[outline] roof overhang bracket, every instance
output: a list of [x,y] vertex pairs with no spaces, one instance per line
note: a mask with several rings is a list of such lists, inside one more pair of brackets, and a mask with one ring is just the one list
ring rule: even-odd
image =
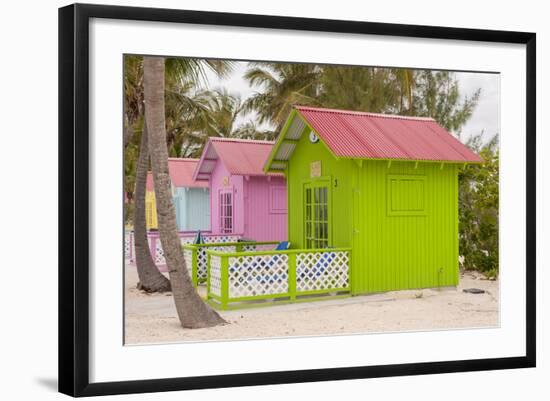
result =
[[359,168],[362,168],[363,164],[363,160],[361,159],[356,159],[354,160],[356,164],[357,164]]
[[417,161],[416,160],[414,169],[417,169],[418,167],[419,162]]
[[443,170],[444,164],[445,163],[441,163],[440,166],[440,170]]
[[388,160],[387,168],[389,169],[391,167],[392,161],[393,160]]

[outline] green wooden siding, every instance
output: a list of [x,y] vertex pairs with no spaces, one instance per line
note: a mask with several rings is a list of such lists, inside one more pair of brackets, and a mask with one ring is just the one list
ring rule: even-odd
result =
[[[457,167],[450,164],[441,165],[434,163],[419,163],[417,169],[412,162],[393,162],[389,168],[386,161],[364,161],[362,165],[355,168],[353,202],[353,267],[352,278],[353,292],[358,293],[445,286],[454,286],[458,284],[458,202]],[[396,182],[399,190],[394,194]],[[395,197],[388,202],[388,197]]]
[[[307,135],[303,135],[297,145],[287,171],[289,239],[293,248],[307,248],[304,241],[305,235],[304,231],[305,227],[304,187],[309,183],[327,181],[330,188],[329,221],[329,246],[336,247],[346,247],[351,245],[351,203],[351,181],[348,176],[353,167],[353,160],[336,160],[328,151],[323,143],[310,144]],[[310,178],[310,161],[321,161],[321,178]]]
[[[305,210],[304,187],[317,181],[328,181],[331,189],[329,209],[330,247],[352,247],[352,292],[356,294],[395,290],[458,285],[458,189],[456,165],[430,162],[401,162],[393,161],[336,159],[321,141],[313,144],[308,139],[309,128],[306,127],[288,164],[286,172],[288,185],[288,197],[289,239],[293,248],[305,248]],[[310,178],[311,162],[321,161],[321,177]]]

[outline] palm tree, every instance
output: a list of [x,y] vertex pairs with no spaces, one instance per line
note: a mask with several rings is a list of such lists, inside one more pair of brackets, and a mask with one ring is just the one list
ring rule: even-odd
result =
[[211,113],[212,121],[212,126],[214,131],[211,136],[240,138],[247,139],[257,139],[270,140],[274,138],[275,132],[268,129],[260,129],[252,118],[240,125],[237,125],[237,121],[240,116],[246,114],[247,110],[247,105],[242,100],[239,95],[231,94],[224,89],[215,91],[217,101]]
[[389,111],[395,103],[397,98],[395,90],[392,85],[390,71],[383,68],[368,68],[356,66],[324,66],[320,77],[321,87],[319,98],[319,102],[324,107],[381,113]]
[[[211,135],[213,131],[213,110],[215,110],[217,102],[217,98],[214,92],[207,90],[197,90],[197,83],[192,81],[186,82],[179,82],[167,78],[165,92],[166,114],[167,145],[169,150],[170,156],[177,157],[183,157],[184,149],[198,142],[204,142],[201,137]],[[204,68],[204,65],[199,63],[195,68]]]
[[143,57],[130,55],[124,57],[124,120],[125,186],[128,202],[125,209],[131,209],[133,201],[133,211],[132,215],[134,232],[134,245],[136,265],[139,281],[136,287],[146,292],[165,292],[171,289],[170,282],[158,269],[153,260],[149,247],[146,228],[145,205],[146,179],[149,161],[148,142],[146,126],[143,120],[144,108],[143,75]]
[[267,129],[263,129],[257,126],[254,120],[250,120],[240,125],[240,126],[232,132],[232,137],[244,139],[261,140],[266,140],[271,141],[275,140],[277,136],[277,132],[275,130]]
[[246,103],[241,100],[240,96],[228,93],[225,89],[219,89],[217,90],[199,92],[196,96],[201,95],[204,99],[206,109],[203,116],[195,113],[195,117],[185,123],[186,134],[179,137],[183,140],[179,145],[176,141],[173,146],[169,145],[169,149],[178,149],[178,156],[183,157],[198,157],[209,137],[229,137],[246,139],[269,140],[273,140],[276,136],[274,130],[259,128],[253,119],[248,120],[240,125],[237,125],[238,118],[247,113]]
[[211,135],[221,137],[231,137],[236,128],[236,123],[237,119],[245,110],[245,105],[239,95],[235,95],[231,94],[224,89],[220,89],[214,92],[216,96],[216,102],[211,112],[212,118],[212,125],[213,131]]
[[[125,60],[125,119],[131,127],[132,134],[127,136],[128,129],[125,129],[125,137],[129,136],[125,151],[125,162],[126,176],[125,185],[129,200],[134,202],[133,222],[135,243],[136,265],[139,281],[137,287],[148,292],[162,292],[170,290],[170,283],[154,264],[148,245],[145,217],[145,206],[146,178],[149,160],[148,142],[144,117],[143,58],[138,56],[127,56],[129,60]],[[231,65],[218,61],[187,59],[166,59],[167,69],[166,85],[169,89],[165,94],[170,106],[166,123],[170,130],[172,140],[170,145],[172,149],[180,138],[185,133],[182,127],[189,126],[197,126],[208,117],[209,100],[207,96],[194,95],[192,88],[195,82],[204,76],[204,68],[216,69],[217,73],[222,74],[226,73]],[[139,132],[141,127],[143,131],[139,137],[134,132]],[[137,155],[137,163],[133,162]],[[126,208],[131,208],[129,203]],[[135,144],[137,138],[139,143]],[[130,179],[135,176],[135,180]]]
[[143,76],[142,57],[138,56],[128,55],[124,57],[124,147],[126,148],[133,138],[137,123],[142,119],[143,113]]
[[146,292],[165,292],[171,290],[170,282],[158,269],[154,262],[149,249],[146,226],[145,209],[145,194],[149,155],[147,124],[144,123],[141,139],[140,150],[136,171],[136,177],[134,215],[134,243],[136,262],[139,280],[137,288]]
[[260,91],[244,102],[246,111],[257,111],[259,123],[270,123],[276,127],[275,133],[279,131],[293,104],[298,104],[374,112],[386,112],[401,113],[405,110],[404,100],[408,101],[409,110],[412,103],[412,89],[414,85],[412,71],[372,67],[298,64],[268,63],[250,63],[250,67],[244,76],[251,86],[259,87]]
[[224,323],[224,321],[217,313],[201,300],[194,288],[182,253],[180,240],[177,231],[175,211],[171,195],[170,178],[168,168],[168,152],[166,140],[165,111],[165,60],[161,57],[144,57],[144,83],[145,117],[147,127],[152,170],[156,196],[157,210],[160,237],[167,263],[175,306],[182,326],[188,328],[195,328],[208,327]]
[[293,104],[308,104],[313,105],[318,104],[317,100],[319,87],[318,86],[321,68],[312,64],[262,63],[249,63],[249,67],[244,77],[251,86],[260,88],[261,92],[256,93],[245,102],[245,110],[250,111],[257,111],[258,119],[259,124],[269,123],[280,129],[288,115]]
[[416,78],[414,70],[405,68],[393,68],[389,70],[394,77],[394,81],[396,85],[397,95],[399,99],[399,104],[397,112],[398,114],[407,115],[414,115],[414,98],[413,94],[416,86]]

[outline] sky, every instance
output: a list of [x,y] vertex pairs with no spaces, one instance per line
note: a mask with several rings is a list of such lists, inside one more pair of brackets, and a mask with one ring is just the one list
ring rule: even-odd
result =
[[[490,73],[460,72],[456,72],[455,76],[459,84],[460,94],[462,98],[473,95],[477,89],[481,89],[480,97],[477,106],[472,115],[461,131],[461,138],[464,142],[471,136],[483,132],[485,140],[500,132],[500,98],[499,94],[500,90],[500,78],[498,74]],[[232,74],[224,79],[219,79],[214,73],[208,72],[208,85],[211,89],[225,87],[230,94],[238,94],[243,100],[253,95],[258,89],[250,87],[243,77],[247,67],[247,62],[236,62]],[[237,121],[237,126],[246,121],[254,118],[253,113],[245,116],[241,116]],[[268,128],[264,126],[259,126],[262,128]]]
[[481,89],[480,97],[476,108],[470,119],[462,129],[462,133],[465,139],[482,131],[484,132],[484,137],[489,138],[500,133],[500,74],[476,73],[455,73],[459,84],[461,96],[465,95],[470,96],[479,88]]

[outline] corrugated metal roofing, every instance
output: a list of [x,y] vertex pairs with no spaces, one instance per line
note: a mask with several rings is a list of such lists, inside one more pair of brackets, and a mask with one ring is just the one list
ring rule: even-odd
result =
[[[194,180],[193,175],[200,159],[184,158],[169,158],[168,161],[169,172],[172,183],[175,187],[196,187],[207,188],[208,184],[202,181],[198,181]],[[151,172],[148,172],[146,185],[148,191],[154,191],[154,186]]]
[[[211,137],[206,145],[195,172],[195,178],[200,181],[208,178],[214,167],[216,159],[220,159],[230,174],[238,175],[257,176],[264,176],[263,167],[272,149],[274,142],[268,141]],[[280,175],[275,172],[268,175]]]
[[[367,159],[389,159],[464,162],[483,162],[481,158],[443,128],[433,118],[427,118],[380,114],[301,106],[294,106],[299,114],[315,131],[336,157]],[[278,151],[273,160],[289,160],[288,148],[284,152]]]

